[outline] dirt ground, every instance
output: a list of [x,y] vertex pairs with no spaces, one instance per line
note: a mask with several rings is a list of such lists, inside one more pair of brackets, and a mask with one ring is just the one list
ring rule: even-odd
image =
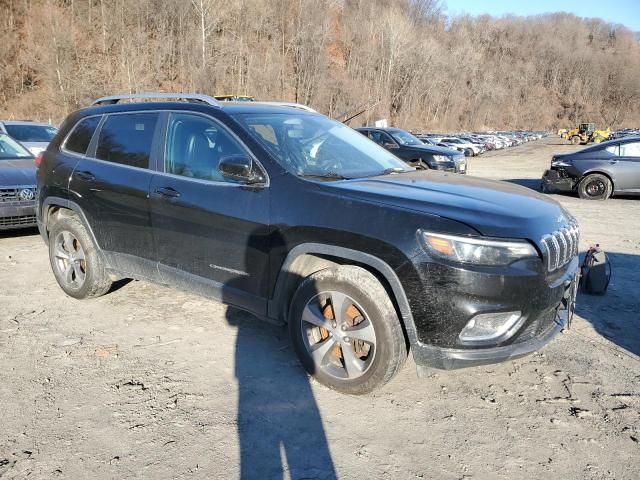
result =
[[[363,397],[345,397],[308,380],[289,345],[286,331],[208,300],[142,282],[132,282],[99,299],[79,302],[65,296],[51,275],[46,248],[34,231],[0,234],[0,477],[8,479],[169,478],[416,479],[450,479],[477,478],[638,479],[640,470],[640,199],[614,198],[602,203],[555,195],[578,219],[582,229],[581,252],[597,241],[612,255],[615,276],[605,297],[580,296],[575,325],[538,354],[502,364],[437,374],[418,380],[411,357],[400,375],[377,393]],[[552,153],[575,150],[556,137],[471,159],[470,174],[535,186]]]

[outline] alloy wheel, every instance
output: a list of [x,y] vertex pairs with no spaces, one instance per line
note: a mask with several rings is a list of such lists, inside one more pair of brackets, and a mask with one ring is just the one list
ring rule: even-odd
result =
[[61,280],[69,287],[73,289],[80,289],[86,280],[86,258],[84,250],[79,240],[70,231],[61,231],[56,237],[54,241],[54,253],[55,263]]
[[338,291],[326,291],[318,294],[308,301],[302,313],[301,320],[301,332],[304,345],[316,368],[337,379],[350,380],[363,376],[370,368],[376,355],[376,334],[372,323],[364,309],[352,298]]

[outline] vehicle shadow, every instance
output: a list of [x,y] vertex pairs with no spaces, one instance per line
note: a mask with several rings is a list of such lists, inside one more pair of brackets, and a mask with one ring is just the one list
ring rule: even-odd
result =
[[6,230],[0,230],[0,239],[18,237],[23,237],[37,235],[40,233],[36,227],[29,227],[31,228],[26,228]]
[[[240,452],[240,479],[310,479],[329,480],[337,478],[319,409],[311,389],[310,379],[298,361],[291,346],[287,327],[274,325],[260,320],[251,314],[228,306],[226,317],[229,324],[238,328],[235,353],[235,372],[238,383],[238,405],[237,424]],[[258,235],[252,235],[249,240],[247,251],[251,248],[265,248]],[[226,283],[225,287],[235,287],[247,278],[239,278]],[[272,248],[282,243],[282,238],[269,241]]]
[[516,184],[540,192],[541,188],[542,180],[540,179],[522,178],[517,179],[506,179],[502,181]]
[[[517,178],[513,179],[505,179],[500,181],[502,181],[515,184],[526,187],[538,192],[542,192],[542,179],[530,178]],[[571,196],[578,198],[576,192],[561,191],[548,186],[549,189],[547,193],[550,193],[558,195]],[[612,198],[618,200],[636,200],[640,197],[636,195],[615,194]],[[590,200],[585,200],[583,201],[587,202]]]
[[[577,299],[576,314],[590,323],[596,332],[625,350],[636,355],[640,355],[640,324],[639,320],[640,304],[640,282],[638,282],[638,273],[640,269],[640,255],[634,255],[615,252],[606,252],[612,264],[612,277],[607,293],[603,295],[591,295],[580,292]],[[581,260],[585,257],[583,253]]]

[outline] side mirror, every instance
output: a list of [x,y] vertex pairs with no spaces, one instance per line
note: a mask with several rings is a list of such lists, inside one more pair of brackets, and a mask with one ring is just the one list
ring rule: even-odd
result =
[[263,175],[259,170],[254,168],[253,160],[248,156],[236,154],[238,155],[230,155],[222,157],[220,160],[218,168],[223,177],[248,184],[263,183],[265,180]]
[[397,149],[400,147],[397,144],[393,143],[385,143],[383,144],[384,148],[389,149]]

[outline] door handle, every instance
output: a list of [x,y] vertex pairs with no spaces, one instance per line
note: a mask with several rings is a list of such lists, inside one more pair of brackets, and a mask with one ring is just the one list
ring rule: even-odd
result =
[[159,187],[154,190],[155,195],[156,194],[164,197],[171,198],[176,198],[180,196],[180,192],[179,192],[171,187]]
[[91,181],[95,180],[95,175],[94,175],[89,171],[80,171],[75,173],[76,176],[81,179],[87,181]]
[[613,164],[617,164],[618,162],[618,160],[610,160],[610,162],[608,163]]

